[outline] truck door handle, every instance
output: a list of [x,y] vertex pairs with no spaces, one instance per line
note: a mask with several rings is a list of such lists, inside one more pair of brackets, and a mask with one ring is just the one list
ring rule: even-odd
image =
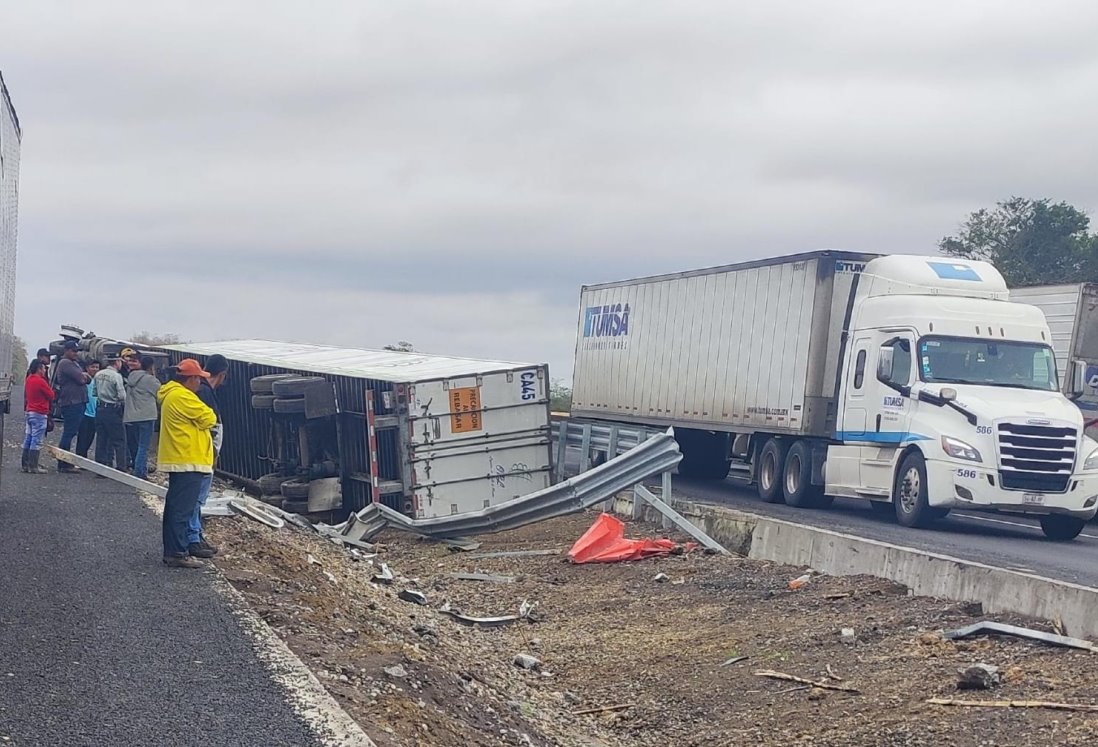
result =
[[881,423],[882,419],[880,414],[876,414],[876,431],[880,433],[881,427]]

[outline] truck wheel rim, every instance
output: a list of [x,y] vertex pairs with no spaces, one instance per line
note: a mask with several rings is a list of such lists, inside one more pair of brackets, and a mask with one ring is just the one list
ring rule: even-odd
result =
[[767,454],[763,460],[763,466],[761,478],[764,490],[770,490],[774,483],[776,476],[775,461],[772,455]]
[[792,495],[796,494],[799,488],[799,473],[801,468],[799,455],[793,454],[787,458],[787,464],[785,478],[785,487],[787,494]]
[[912,513],[915,509],[920,491],[921,485],[920,475],[917,469],[913,467],[906,472],[901,484],[900,495],[900,501],[902,509],[905,513]]

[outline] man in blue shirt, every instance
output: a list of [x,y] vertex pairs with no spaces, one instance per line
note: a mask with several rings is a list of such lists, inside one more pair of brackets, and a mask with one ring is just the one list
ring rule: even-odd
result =
[[85,411],[85,417],[81,422],[77,437],[76,453],[86,458],[95,437],[97,402],[94,379],[100,368],[100,361],[92,360],[87,365],[86,372],[93,380],[87,384],[88,401]]

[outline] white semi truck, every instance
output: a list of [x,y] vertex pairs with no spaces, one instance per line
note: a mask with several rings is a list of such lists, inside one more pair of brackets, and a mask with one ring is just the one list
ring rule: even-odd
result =
[[907,526],[925,526],[955,508],[1035,514],[1049,539],[1072,540],[1098,509],[1098,443],[1083,434],[1083,417],[1071,398],[1083,394],[1085,363],[1065,360],[1069,397],[1062,392],[1049,326],[1038,307],[1011,301],[1003,278],[991,264],[938,257],[817,252],[582,288],[573,394],[573,417],[674,428],[683,452],[681,474],[721,479],[732,469],[754,482],[763,501],[824,508],[837,496],[866,499]]

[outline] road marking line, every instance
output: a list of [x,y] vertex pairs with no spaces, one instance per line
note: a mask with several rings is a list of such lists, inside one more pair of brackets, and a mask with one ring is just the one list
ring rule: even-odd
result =
[[[1040,526],[1029,525],[1017,522],[982,516],[958,513],[954,512],[954,516],[982,521],[1032,529],[1040,529]],[[1098,539],[1098,535],[1091,535],[1082,533],[1077,536],[1094,539]]]

